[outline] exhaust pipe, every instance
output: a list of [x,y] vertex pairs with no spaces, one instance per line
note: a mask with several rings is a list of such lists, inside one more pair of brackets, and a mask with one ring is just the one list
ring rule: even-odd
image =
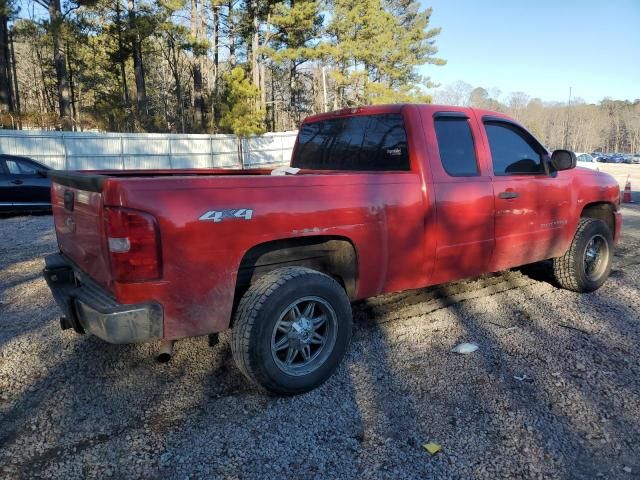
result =
[[173,352],[174,340],[162,340],[157,354],[156,359],[159,363],[165,363],[172,359]]

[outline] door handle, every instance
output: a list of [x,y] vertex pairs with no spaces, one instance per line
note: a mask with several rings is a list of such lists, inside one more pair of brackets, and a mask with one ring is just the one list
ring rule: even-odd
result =
[[17,185],[19,185],[23,184],[23,181],[21,180],[16,180],[18,179],[10,181],[10,183]]
[[504,199],[514,199],[519,197],[519,193],[512,191],[504,191],[506,192],[502,192],[499,194],[499,198]]

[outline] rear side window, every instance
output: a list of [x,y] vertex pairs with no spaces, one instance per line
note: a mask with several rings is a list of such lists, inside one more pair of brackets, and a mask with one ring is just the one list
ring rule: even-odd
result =
[[6,160],[5,163],[7,167],[8,172],[11,174],[21,174],[21,172],[17,162],[12,160]]
[[28,163],[23,161],[11,160],[5,160],[6,165],[9,173],[16,175],[34,175],[37,171],[36,167]]
[[542,161],[542,150],[540,145],[524,130],[508,123],[496,122],[485,122],[485,127],[491,151],[494,175],[516,175],[545,173]]
[[460,117],[444,117],[435,119],[435,128],[440,156],[441,161],[444,168],[448,175],[455,177],[466,176],[478,176],[479,172],[473,139],[468,119]]
[[292,159],[292,166],[305,169],[332,170],[379,171],[410,170],[406,132],[401,114],[383,114],[378,115],[344,117],[303,124],[299,133],[297,146]]

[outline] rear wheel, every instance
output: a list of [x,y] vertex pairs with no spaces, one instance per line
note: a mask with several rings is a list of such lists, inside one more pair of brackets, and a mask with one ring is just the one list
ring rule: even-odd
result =
[[581,218],[570,247],[563,256],[555,258],[553,264],[555,277],[561,287],[578,292],[590,292],[600,288],[609,276],[613,251],[612,233],[607,225],[601,220],[589,218]]
[[304,267],[287,267],[269,273],[255,282],[244,295],[237,310],[233,331],[232,348],[234,359],[240,369],[250,380],[268,390],[281,394],[293,394],[305,392],[318,386],[328,379],[340,363],[345,354],[350,341],[352,322],[350,303],[343,288],[332,277]]

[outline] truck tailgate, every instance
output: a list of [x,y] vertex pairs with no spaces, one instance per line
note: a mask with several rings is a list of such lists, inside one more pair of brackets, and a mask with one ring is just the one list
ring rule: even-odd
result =
[[52,175],[52,207],[55,227],[59,248],[70,260],[102,286],[108,287],[110,280],[110,269],[104,233],[104,228],[102,215],[103,209],[103,203],[101,190],[101,183],[76,181],[81,176],[70,172],[57,172]]

